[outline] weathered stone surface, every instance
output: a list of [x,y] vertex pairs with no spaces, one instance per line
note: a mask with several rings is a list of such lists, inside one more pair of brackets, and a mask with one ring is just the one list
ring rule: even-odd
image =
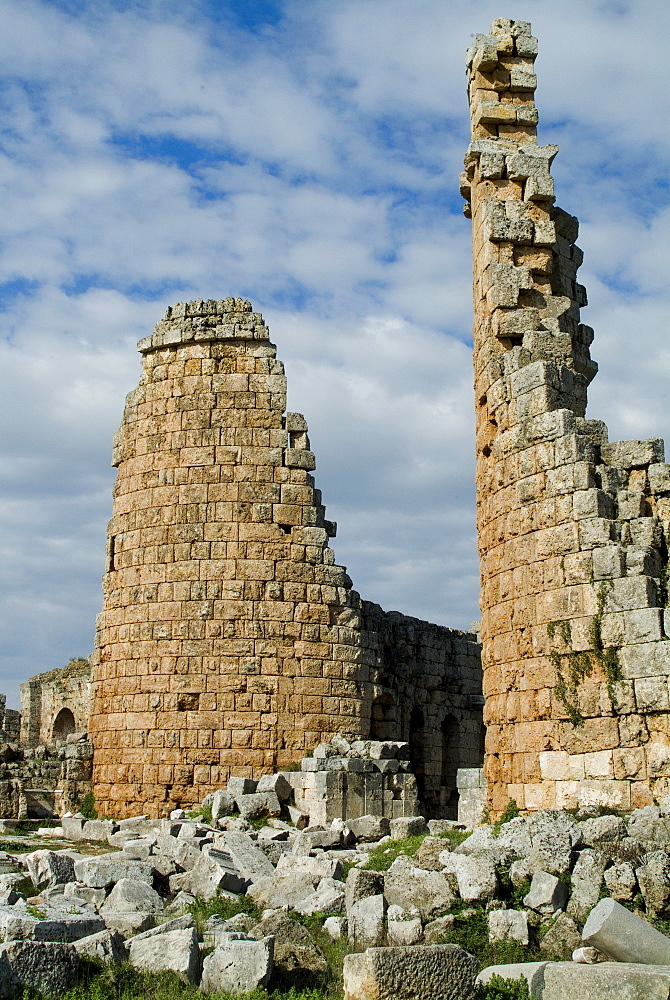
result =
[[596,948],[614,961],[658,965],[670,965],[670,940],[641,918],[632,913],[613,899],[602,899],[589,915],[583,929],[582,936],[584,943]]
[[233,940],[223,947],[217,947],[204,960],[200,988],[205,994],[220,991],[227,991],[235,995],[242,995],[267,984],[272,973],[274,938],[268,937],[258,940]]
[[390,834],[390,822],[387,817],[370,815],[366,815],[348,820],[347,824],[349,828],[359,842],[374,842]]
[[285,913],[278,912],[267,916],[253,927],[250,934],[259,940],[270,936],[274,937],[274,964],[284,973],[293,973],[300,969],[316,974],[325,972],[328,966],[325,956],[306,928]]
[[281,802],[274,791],[260,792],[236,796],[236,803],[242,817],[248,820],[257,819],[263,817],[278,817],[281,813]]
[[247,894],[260,906],[268,908],[294,907],[303,900],[312,895],[319,880],[315,876],[304,873],[289,873],[260,878],[249,887]]
[[427,872],[412,868],[409,872],[389,873],[385,876],[383,894],[389,905],[397,905],[405,909],[415,908],[426,922],[443,915],[451,908],[456,898],[448,878],[443,873]]
[[479,962],[457,945],[446,944],[421,947],[393,948],[369,948],[365,952],[346,956],[344,962],[344,1000],[471,1000],[474,996],[474,984]]
[[207,855],[203,854],[187,874],[180,889],[191,893],[206,900],[212,899],[221,890],[238,893],[245,889],[247,882],[240,874],[230,858],[224,851],[211,851]]
[[117,964],[126,960],[128,956],[124,938],[116,931],[106,929],[95,934],[77,940],[74,944],[78,954],[91,958],[95,958],[104,963],[113,963]]
[[79,964],[79,956],[71,943],[49,943],[33,941],[13,941],[8,943],[0,944],[0,997],[4,1000],[13,1000],[17,991],[22,991],[22,987],[30,987],[48,996],[57,996],[75,985]]
[[573,918],[564,913],[560,913],[540,941],[540,951],[549,957],[569,960],[576,948],[580,946],[582,941],[578,926]]
[[105,923],[101,917],[90,911],[73,913],[53,906],[37,906],[33,912],[28,911],[23,903],[0,908],[0,933],[5,941],[16,940],[32,940],[42,942],[71,942],[98,932],[104,929]]
[[564,908],[568,898],[568,889],[567,884],[549,873],[540,871],[533,874],[530,889],[523,901],[525,906],[540,913],[547,914],[553,913]]
[[344,913],[345,901],[344,883],[328,878],[323,878],[319,883],[314,893],[295,904],[294,909],[304,915],[310,915],[318,913],[339,914]]
[[384,876],[377,872],[352,868],[348,873],[345,885],[345,902],[347,913],[355,903],[364,898],[380,894],[384,892]]
[[68,855],[56,853],[48,850],[38,850],[22,857],[27,868],[31,880],[38,890],[57,884],[63,884],[74,880],[74,859]]
[[385,935],[385,920],[386,902],[383,895],[376,895],[363,898],[356,902],[347,910],[348,928],[349,939],[355,948],[362,949],[379,946],[384,943]]
[[472,902],[485,902],[494,898],[497,888],[497,877],[493,861],[487,855],[476,855],[466,856],[445,852],[440,857],[444,872],[454,874],[457,880],[459,894],[462,899]]
[[572,889],[571,896],[566,913],[582,923],[599,899],[603,876],[607,860],[606,856],[598,850],[587,849],[580,852],[572,873]]
[[621,997],[627,1000],[666,1000],[670,994],[670,968],[626,963],[601,963],[594,965],[567,962],[563,963],[549,963],[544,970],[544,989],[541,1000],[610,1000]]
[[77,880],[92,888],[107,888],[114,885],[122,879],[130,879],[134,881],[141,881],[150,885],[153,880],[153,869],[151,864],[127,859],[119,860],[118,853],[88,857],[75,862],[75,876]]
[[281,855],[277,862],[276,874],[287,874],[291,872],[297,872],[311,875],[318,879],[327,878],[339,879],[343,871],[342,862],[337,858],[319,854],[314,857],[306,855],[295,855],[286,853]]
[[156,936],[135,938],[129,941],[129,959],[132,965],[142,971],[153,972],[172,971],[185,983],[198,984],[200,976],[200,952],[197,935],[194,929],[172,930]]
[[157,892],[144,882],[123,878],[118,881],[99,910],[108,928],[118,931],[125,937],[133,936],[153,926],[157,915],[163,911],[163,901]]
[[222,850],[229,855],[232,863],[244,880],[251,882],[256,881],[259,877],[273,876],[275,872],[274,867],[260,848],[244,833],[227,831],[217,836],[215,848],[207,851],[209,857],[216,857],[217,850]]
[[408,837],[421,835],[429,833],[428,828],[425,818],[422,816],[403,816],[391,820],[390,827],[390,834],[392,839],[397,840],[402,840]]
[[505,941],[515,941],[527,946],[529,939],[527,914],[523,911],[501,909],[490,911],[488,915],[489,941],[493,943]]
[[228,790],[220,790],[216,791],[213,795],[211,808],[213,825],[216,825],[220,818],[229,816],[233,813],[237,811],[235,797],[233,793]]
[[256,791],[258,793],[272,792],[276,795],[280,802],[286,802],[292,794],[292,786],[284,775],[280,773],[264,775],[259,779]]
[[635,871],[641,894],[644,899],[646,912],[653,917],[666,917],[670,908],[670,858],[665,851],[654,851],[644,856],[644,864]]

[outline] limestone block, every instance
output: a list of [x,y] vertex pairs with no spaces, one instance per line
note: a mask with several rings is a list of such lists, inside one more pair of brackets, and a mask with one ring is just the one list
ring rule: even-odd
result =
[[170,971],[175,973],[182,982],[197,984],[200,977],[200,951],[197,934],[194,928],[181,930],[175,930],[149,937],[140,936],[129,940],[129,960],[134,967],[144,972],[157,972]]
[[331,878],[322,878],[315,891],[296,904],[294,908],[296,912],[306,915],[312,915],[318,913],[340,914],[344,912],[345,902],[344,883]]
[[667,676],[637,678],[634,682],[636,702],[639,712],[650,712],[667,711],[670,707],[670,702]]
[[568,889],[566,883],[550,873],[537,870],[533,875],[529,892],[524,898],[524,906],[544,914],[552,914],[564,908],[568,897]]
[[553,957],[558,956],[568,960],[581,942],[579,929],[574,919],[566,913],[561,912],[542,938],[539,946],[542,953]]
[[580,852],[572,873],[572,893],[567,908],[568,915],[579,921],[583,921],[599,899],[603,876],[608,859],[606,855],[600,851],[592,849],[586,849]]
[[269,775],[265,775],[260,777],[256,790],[257,793],[270,792],[274,792],[282,803],[286,801],[290,798],[293,790],[291,785],[284,774],[279,773]]
[[139,933],[154,925],[156,917],[163,909],[163,902],[160,896],[146,883],[123,877],[116,884],[100,909],[100,913],[109,929],[117,931],[126,937]]
[[544,973],[544,989],[542,995],[543,1000],[563,1000],[567,996],[579,1000],[609,1000],[613,997],[625,997],[634,1000],[666,1000],[670,989],[670,970],[636,964],[608,963],[599,963],[595,965],[580,964],[572,962],[548,963]]
[[283,874],[279,873],[273,876],[261,878],[254,882],[248,890],[248,895],[260,906],[275,909],[283,907],[293,907],[313,893],[319,880],[316,876],[305,873],[291,873]]
[[227,786],[227,791],[234,796],[251,794],[256,791],[257,783],[251,779],[243,777],[232,776],[228,779]]
[[14,905],[0,907],[0,934],[5,941],[24,940],[43,942],[65,941],[72,942],[104,930],[105,922],[101,917],[92,912],[72,912],[53,906],[42,906],[38,908],[37,914],[28,912],[24,903],[20,902]]
[[280,816],[281,812],[281,804],[275,792],[270,791],[266,792],[259,792],[243,795],[237,795],[235,800],[241,816],[248,820],[260,818],[265,816],[274,817]]
[[659,676],[670,676],[670,640],[659,642],[649,642],[626,646],[621,649],[619,656],[623,671],[625,677],[633,679],[637,678]]
[[82,833],[82,839],[89,840],[106,842],[109,835],[115,833],[119,826],[112,820],[88,820],[83,824]]
[[274,938],[270,936],[259,941],[253,940],[231,940],[225,946],[216,948],[204,960],[200,989],[204,993],[222,992],[226,991],[235,995],[243,995],[267,984],[270,978],[273,966]]
[[494,976],[510,981],[525,979],[528,984],[529,996],[540,1000],[543,996],[544,984],[544,972],[548,962],[534,962],[503,965],[488,966],[479,973],[475,983],[484,985],[489,983]]
[[217,835],[215,848],[205,848],[205,853],[214,860],[221,849],[230,860],[242,879],[252,882],[261,877],[274,875],[274,868],[262,850],[244,833],[227,831]]
[[525,911],[501,909],[488,911],[488,924],[489,942],[494,943],[505,941],[516,941],[524,945],[528,945],[528,921]]
[[611,466],[627,469],[644,467],[653,464],[663,463],[664,453],[663,439],[653,438],[642,441],[623,441],[606,444],[601,447],[601,454],[603,462]]
[[274,937],[274,966],[283,974],[306,973],[318,974],[325,972],[328,967],[324,954],[306,928],[283,912],[276,912],[265,917],[251,928],[250,935],[257,939]]
[[593,580],[601,580],[617,578],[624,575],[626,566],[626,556],[621,546],[614,544],[594,548],[592,553],[593,563]]
[[23,856],[23,862],[27,868],[31,880],[38,891],[57,884],[64,884],[74,880],[74,859],[70,856],[47,850],[38,850]]
[[80,939],[73,943],[78,954],[91,958],[97,959],[104,963],[112,963],[117,964],[127,960],[127,951],[123,937],[117,932],[106,929],[95,934]]
[[359,900],[347,909],[348,931],[349,939],[355,948],[361,949],[381,946],[384,942],[385,932],[384,919],[386,908],[386,901],[383,895],[367,896]]
[[392,839],[397,840],[402,840],[408,837],[423,835],[428,833],[428,827],[425,818],[421,816],[404,816],[404,817],[392,819],[390,823],[390,834]]
[[454,903],[456,898],[448,878],[440,872],[427,872],[420,869],[412,868],[405,872],[390,872],[385,876],[383,894],[389,906],[398,906],[405,910],[417,910],[424,921],[429,921],[445,914]]
[[459,997],[463,1000],[474,1000],[474,980],[478,970],[478,961],[457,945],[446,944],[420,947],[369,948],[364,953],[347,955],[344,961],[344,1000],[433,1000],[437,998]]
[[79,966],[79,956],[71,943],[50,943],[30,941],[12,941],[0,945],[0,996],[5,1000],[31,989],[47,996],[56,996],[64,993],[75,985]]
[[643,858],[644,864],[635,871],[641,893],[644,898],[646,912],[653,917],[666,917],[670,904],[670,859],[665,850],[652,851]]
[[487,855],[478,855],[468,856],[458,855],[445,851],[440,857],[444,872],[456,876],[459,894],[463,899],[473,902],[486,902],[494,898],[497,888],[497,878],[493,861]]
[[212,814],[212,821],[215,826],[219,819],[230,815],[236,811],[235,795],[227,790],[217,790],[213,795],[211,808]]
[[638,963],[649,965],[670,965],[670,940],[645,921],[612,899],[602,899],[590,913],[584,926],[582,936],[584,943],[596,948],[615,962]]
[[612,580],[612,586],[606,591],[604,606],[606,612],[628,611],[636,609],[654,607],[657,600],[657,585],[655,580],[648,576],[635,576]]
[[347,824],[349,828],[359,842],[374,842],[390,834],[390,823],[388,818],[379,816],[366,815],[348,820]]
[[145,882],[150,885],[153,880],[153,869],[151,863],[135,861],[128,859],[121,859],[118,853],[94,856],[75,861],[74,869],[77,880],[94,889],[111,887],[122,879]]

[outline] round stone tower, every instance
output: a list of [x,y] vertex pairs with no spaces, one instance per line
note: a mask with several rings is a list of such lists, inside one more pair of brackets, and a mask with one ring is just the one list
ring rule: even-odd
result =
[[297,761],[328,735],[362,736],[362,668],[360,661],[360,603],[343,568],[336,565],[327,539],[336,529],[327,520],[311,472],[315,465],[303,416],[286,412],[286,379],[262,318],[245,300],[231,298],[220,301],[198,301],[171,307],[152,335],[139,343],[144,368],[138,388],[128,395],[121,428],[115,439],[113,464],[119,467],[109,528],[103,611],[98,619],[91,736],[94,743],[94,793],[98,809],[119,816],[146,810],[165,814],[174,807],[195,805],[233,773],[253,777]]

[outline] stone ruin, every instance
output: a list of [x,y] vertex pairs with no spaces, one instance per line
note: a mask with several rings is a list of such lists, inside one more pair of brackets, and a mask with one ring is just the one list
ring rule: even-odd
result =
[[[23,743],[36,746],[89,729],[95,749],[93,788],[101,810],[120,816],[144,811],[166,815],[175,807],[194,806],[233,775],[250,779],[295,768],[319,744],[347,741],[407,742],[408,760],[397,773],[413,775],[417,786],[346,755],[324,753],[300,780],[339,803],[340,815],[355,815],[370,792],[384,815],[402,814],[413,794],[426,816],[455,816],[457,797],[469,822],[481,816],[484,795],[494,816],[513,798],[522,810],[602,805],[626,810],[646,805],[670,792],[670,632],[667,579],[670,477],[661,439],[610,443],[603,422],[585,418],[588,385],[598,368],[588,353],[594,332],[579,321],[587,294],[575,278],[583,255],[576,245],[578,221],[555,205],[550,165],[559,147],[538,145],[534,66],[537,44],[526,22],[496,18],[488,35],[477,35],[467,57],[472,133],[460,185],[473,226],[475,391],[477,428],[477,522],[480,557],[486,765],[483,777],[479,646],[475,636],[385,611],[360,598],[329,545],[336,526],[325,517],[303,415],[286,412],[286,380],[262,317],[242,298],[178,303],[139,345],[144,367],[138,388],[129,395],[113,458],[118,470],[109,534],[103,610],[98,620],[90,723],[88,678],[59,683],[53,671],[24,684]],[[5,711],[4,729],[16,735],[16,718]]]
[[495,19],[488,35],[477,35],[467,55],[472,134],[461,182],[468,216],[472,218],[475,304],[474,354],[477,431],[477,524],[481,565],[482,650],[486,725],[486,772],[494,815],[512,798],[525,810],[601,805],[627,810],[650,803],[670,791],[670,626],[667,609],[668,531],[670,527],[670,472],[660,439],[609,443],[606,425],[586,417],[587,387],[598,369],[589,352],[594,330],[579,321],[587,294],[575,277],[582,260],[576,219],[555,206],[550,166],[559,147],[538,145],[534,61],[538,46],[527,22]]

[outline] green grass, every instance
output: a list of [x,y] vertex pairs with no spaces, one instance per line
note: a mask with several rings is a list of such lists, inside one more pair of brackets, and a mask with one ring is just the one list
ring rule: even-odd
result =
[[363,867],[367,870],[382,872],[388,870],[397,857],[402,854],[410,857],[414,856],[425,838],[425,835],[419,835],[396,841],[387,841],[372,851],[367,862]]
[[226,920],[242,913],[247,914],[256,920],[260,919],[259,909],[251,898],[245,895],[241,895],[236,899],[231,899],[222,896],[218,896],[208,901],[199,898],[188,907],[188,912],[193,914],[198,934],[202,935],[204,925],[210,917],[216,915]]
[[471,836],[472,831],[468,830],[450,829],[438,835],[440,839],[447,840],[451,848],[456,848]]
[[476,1000],[528,1000],[530,996],[529,990],[527,982],[524,978],[516,980],[506,980],[497,975],[493,975],[489,983],[485,984],[481,984],[476,987]]

